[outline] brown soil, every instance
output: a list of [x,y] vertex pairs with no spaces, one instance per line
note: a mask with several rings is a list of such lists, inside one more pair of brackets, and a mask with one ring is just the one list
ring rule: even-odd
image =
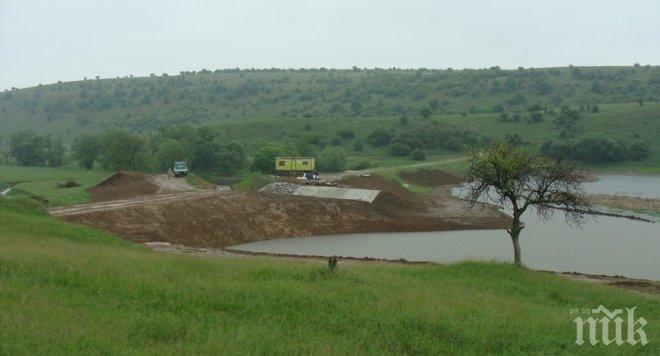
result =
[[636,279],[619,276],[593,275],[589,274],[583,274],[575,272],[567,272],[563,273],[555,273],[557,274],[571,279],[591,282],[638,291],[639,292],[652,295],[660,295],[660,283],[653,281],[641,279]]
[[373,189],[381,191],[372,204],[377,209],[383,213],[395,216],[412,211],[418,212],[423,210],[430,205],[430,198],[415,193],[405,188],[398,183],[384,178],[377,175],[363,175],[345,178],[340,181],[341,185],[347,186],[352,188],[367,189]]
[[[434,198],[424,197],[409,191],[398,184],[376,176],[349,178],[341,183],[351,186],[381,190],[381,195],[371,204],[365,202],[316,198],[297,196],[284,196],[268,193],[222,193],[206,191],[193,191],[145,197],[145,190],[138,190],[136,198],[120,201],[105,202],[67,208],[52,209],[51,213],[68,221],[85,224],[107,230],[130,240],[141,242],[168,242],[193,247],[225,247],[230,245],[266,239],[333,234],[379,232],[426,231],[473,229],[506,228],[511,220],[493,207],[483,206],[472,211],[467,210],[463,201],[443,192]],[[129,188],[138,185],[129,180]]]
[[459,184],[465,182],[465,178],[455,174],[436,169],[422,169],[414,171],[405,171],[398,174],[407,182],[416,185],[427,187],[436,187],[444,185]]
[[92,202],[104,201],[131,198],[148,195],[155,195],[159,190],[159,186],[152,180],[150,175],[136,172],[119,171],[96,186],[89,189],[92,195]]
[[152,175],[139,172],[125,171],[119,171],[96,186],[89,189],[92,196],[92,201],[97,202],[128,199],[153,195],[195,190],[195,188],[188,185],[184,178],[176,178],[165,175]]

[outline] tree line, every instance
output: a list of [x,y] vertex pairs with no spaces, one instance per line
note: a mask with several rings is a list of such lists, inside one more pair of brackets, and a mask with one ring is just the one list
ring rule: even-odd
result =
[[54,139],[48,135],[38,135],[31,131],[23,131],[10,135],[5,145],[5,159],[10,163],[26,166],[42,166],[59,167],[67,160],[74,160],[83,168],[90,169],[97,163],[107,170],[132,170],[162,172],[166,170],[176,161],[187,161],[193,169],[230,175],[235,173],[245,165],[246,155],[242,146],[234,142],[221,142],[217,134],[208,127],[193,128],[187,124],[159,128],[155,133],[145,136],[118,129],[112,129],[96,134],[84,134],[75,139],[68,151],[61,140]]

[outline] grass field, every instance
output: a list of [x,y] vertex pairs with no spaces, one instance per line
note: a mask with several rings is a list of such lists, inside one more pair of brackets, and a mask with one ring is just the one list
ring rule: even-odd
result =
[[[42,167],[29,167],[7,166],[0,165],[0,182],[12,183],[15,192],[23,192],[44,198],[49,206],[61,206],[70,205],[87,202],[90,198],[87,189],[99,183],[106,178],[111,175],[111,173],[98,169],[89,170],[81,169],[73,165],[65,167],[56,168]],[[62,184],[71,179],[81,185],[70,188],[62,188],[57,185]]]
[[[142,247],[90,228],[68,224],[46,215],[38,203],[21,197],[0,198],[0,354],[87,353],[180,353],[370,353],[469,353],[615,354],[626,353],[658,354],[660,306],[656,298],[620,289],[571,280],[497,263],[466,263],[444,266],[415,266],[380,264],[340,264],[336,273],[330,273],[322,262],[259,258],[205,258],[151,253]],[[645,346],[577,346],[570,308],[592,308],[600,304],[613,308],[637,306],[637,314],[648,321],[645,331],[651,343]]]

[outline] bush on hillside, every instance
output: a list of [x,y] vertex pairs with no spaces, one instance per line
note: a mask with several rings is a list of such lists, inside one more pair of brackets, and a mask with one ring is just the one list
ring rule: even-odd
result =
[[386,129],[382,128],[378,128],[367,136],[367,142],[373,146],[384,146],[390,144],[394,136],[393,131]]
[[339,147],[327,147],[321,151],[318,157],[317,164],[317,169],[322,172],[339,172],[344,170],[346,165],[347,158],[345,153],[343,149]]
[[72,188],[81,186],[82,185],[74,180],[68,180],[62,183],[58,183],[57,186],[60,188]]
[[267,173],[272,173],[275,168],[275,158],[282,155],[282,150],[280,147],[272,146],[266,146],[259,149],[255,154],[253,162],[250,167],[250,171],[256,172]]
[[371,167],[371,163],[367,160],[360,160],[358,161],[353,163],[350,167],[351,170],[363,170],[368,168]]
[[602,135],[593,135],[570,141],[555,141],[549,140],[544,142],[541,146],[541,152],[547,156],[555,158],[564,157],[593,164],[622,161],[627,159],[634,160],[641,160],[647,158],[650,154],[650,150],[647,144],[640,142],[636,142],[630,145],[620,140],[615,140]]
[[417,161],[425,160],[426,158],[426,156],[423,150],[421,149],[414,149],[410,154],[410,158]]

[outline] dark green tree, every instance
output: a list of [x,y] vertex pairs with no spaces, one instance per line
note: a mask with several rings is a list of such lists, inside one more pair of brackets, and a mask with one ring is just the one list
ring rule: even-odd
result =
[[94,163],[100,155],[102,147],[100,138],[96,135],[83,135],[76,138],[72,146],[72,150],[73,156],[78,162],[81,167],[87,169],[91,169]]
[[272,173],[275,169],[275,158],[282,155],[282,150],[280,147],[272,146],[266,146],[261,148],[255,153],[254,160],[250,168],[251,171],[256,171],[264,173]]
[[384,128],[379,128],[374,131],[367,136],[367,142],[374,146],[382,146],[390,144],[394,135],[392,131]]
[[189,161],[188,151],[185,146],[181,141],[171,138],[170,138],[163,141],[159,144],[155,153],[156,162],[155,163],[155,167],[158,171],[163,172],[172,167],[174,162],[179,161]]
[[244,149],[240,144],[236,143],[229,143],[221,148],[218,155],[219,163],[219,170],[224,174],[234,174],[242,168],[244,164],[246,159],[246,155]]
[[343,149],[339,147],[328,147],[320,152],[318,159],[317,166],[319,171],[328,172],[339,172],[344,170],[346,165],[347,159],[346,155]]
[[146,145],[144,140],[141,136],[123,131],[119,130],[113,130],[104,134],[102,141],[102,153],[100,159],[101,163],[105,169],[116,171],[119,170],[144,170],[146,167]]
[[8,147],[9,155],[16,164],[23,166],[41,166],[45,165],[46,159],[46,147],[44,138],[37,135],[32,131],[22,131],[11,135],[9,138]]

